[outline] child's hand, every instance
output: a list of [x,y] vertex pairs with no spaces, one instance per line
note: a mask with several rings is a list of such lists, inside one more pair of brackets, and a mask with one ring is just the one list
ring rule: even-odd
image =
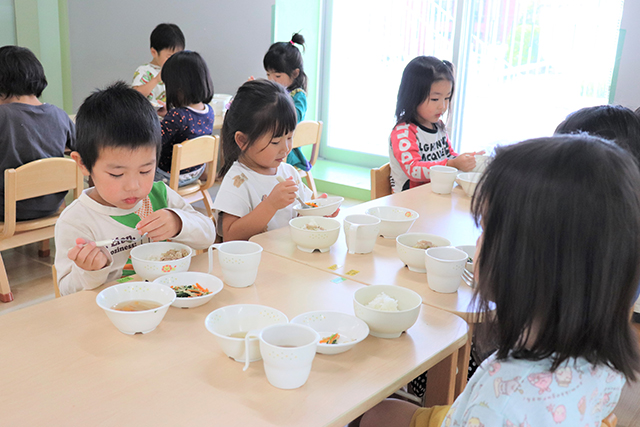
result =
[[96,247],[95,242],[86,241],[79,237],[76,241],[76,246],[72,247],[68,252],[68,258],[73,261],[80,268],[86,271],[96,271],[105,267],[108,263],[108,258],[100,248]]
[[165,209],[157,210],[139,222],[136,227],[141,235],[148,232],[148,237],[153,241],[160,241],[172,238],[179,234],[182,229],[182,222],[179,216],[171,210]]
[[254,81],[255,79],[255,77],[254,76],[250,76],[248,79],[248,81]]
[[[340,208],[338,208],[333,214],[329,215],[325,215],[325,217],[333,218],[337,216],[339,214],[340,210]],[[324,193],[320,195],[319,194],[318,198],[326,198],[329,196],[325,193]]]
[[466,172],[471,171],[476,165],[475,156],[475,152],[471,153],[464,153],[453,159],[448,160],[447,165],[456,168],[461,171]]
[[288,206],[294,202],[296,197],[296,192],[298,191],[298,187],[291,177],[288,179],[278,183],[273,189],[269,195],[264,201],[274,208],[275,210],[279,210]]

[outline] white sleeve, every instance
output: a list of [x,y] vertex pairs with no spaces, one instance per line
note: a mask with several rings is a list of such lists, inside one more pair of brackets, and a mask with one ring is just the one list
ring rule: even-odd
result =
[[204,249],[213,244],[216,236],[215,227],[213,221],[204,215],[198,212],[177,193],[166,185],[168,209],[179,215],[182,222],[182,228],[179,234],[171,240],[185,244],[196,249]]
[[250,197],[247,190],[247,185],[242,185],[239,187],[233,186],[233,178],[229,172],[224,178],[219,190],[214,201],[213,208],[218,215],[221,212],[233,215],[238,217],[242,217],[250,213],[255,207],[251,205]]

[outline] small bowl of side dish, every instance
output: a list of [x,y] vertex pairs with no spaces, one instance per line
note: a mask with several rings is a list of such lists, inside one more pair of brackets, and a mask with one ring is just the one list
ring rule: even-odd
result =
[[468,259],[465,266],[465,269],[472,273],[474,273],[474,264],[475,260],[476,246],[474,245],[464,245],[462,246],[456,246],[456,248],[461,250],[467,254],[469,258]]
[[290,227],[291,237],[294,242],[301,251],[308,252],[312,252],[317,249],[321,252],[327,252],[332,245],[336,242],[339,236],[341,225],[339,221],[331,218],[319,217],[304,216],[291,219],[289,223]]
[[138,333],[146,334],[156,329],[164,317],[169,307],[176,298],[175,292],[168,286],[156,283],[142,282],[130,282],[112,286],[101,291],[96,298],[97,305],[103,309],[110,320],[122,333],[132,335]]
[[316,349],[317,353],[332,355],[344,352],[352,348],[358,343],[365,339],[369,334],[369,327],[364,321],[352,315],[334,311],[315,311],[302,314],[291,320],[291,323],[296,323],[308,326],[315,330],[320,335],[321,339]]
[[224,353],[231,358],[239,362],[245,362],[246,358],[245,345],[245,337],[248,332],[256,332],[256,336],[249,338],[249,362],[261,360],[259,341],[257,332],[270,325],[289,322],[287,316],[283,313],[271,307],[251,304],[240,304],[222,307],[210,313],[205,320],[205,326],[215,337]]
[[425,260],[425,252],[429,247],[450,246],[450,241],[440,236],[424,233],[406,233],[396,237],[396,247],[398,256],[403,263],[412,271],[422,273],[426,273]]
[[[146,280],[152,281],[161,276],[173,273],[186,271],[189,269],[191,258],[193,251],[189,246],[175,242],[151,242],[134,247],[130,253],[131,258],[134,270],[140,277]],[[176,258],[174,259],[165,259],[167,258]]]
[[400,235],[406,233],[411,227],[419,216],[419,214],[413,210],[399,207],[387,206],[379,206],[367,209],[365,213],[376,217],[381,220],[380,233],[384,238],[395,238]]
[[413,291],[399,286],[383,285],[371,285],[358,289],[354,294],[353,304],[356,317],[366,322],[369,327],[371,335],[381,338],[397,338],[405,331],[415,324],[419,314],[422,301],[420,295]]
[[198,272],[180,272],[162,276],[154,280],[154,283],[162,284],[171,287],[176,293],[176,298],[172,305],[173,307],[184,308],[194,308],[205,304],[211,300],[213,296],[220,292],[224,286],[222,280],[210,274]]
[[[311,208],[306,209],[301,207],[299,203],[293,206],[294,211],[301,216],[328,216],[333,214],[340,206],[344,199],[343,197],[333,196],[335,197],[320,198],[311,200],[305,203]],[[318,207],[313,207],[314,203]]]
[[477,185],[480,179],[482,174],[478,172],[464,172],[457,175],[456,181],[462,188],[467,196],[472,197],[475,191]]

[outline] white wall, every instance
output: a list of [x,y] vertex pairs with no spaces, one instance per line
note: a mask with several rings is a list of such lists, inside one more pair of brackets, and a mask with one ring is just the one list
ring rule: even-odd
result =
[[[621,26],[626,32],[619,69],[614,99],[614,103],[622,105],[635,110],[640,106],[640,0],[625,0],[622,19]],[[598,57],[597,52],[594,52],[594,61],[597,61]]]
[[74,113],[85,99],[95,88],[102,88],[115,80],[124,80],[130,83],[136,68],[152,59],[149,50],[149,35],[158,23],[168,22],[177,24],[185,35],[187,49],[199,52],[207,62],[212,76],[215,92],[234,94],[237,89],[250,75],[263,76],[262,59],[271,42],[272,7],[275,0],[191,0],[187,1],[165,0],[116,0],[102,1],[68,0],[72,87]]

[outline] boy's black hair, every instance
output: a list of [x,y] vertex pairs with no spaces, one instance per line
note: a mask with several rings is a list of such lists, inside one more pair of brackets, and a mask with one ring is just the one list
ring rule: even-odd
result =
[[640,275],[640,173],[635,163],[623,149],[603,139],[582,134],[534,139],[498,149],[494,158],[481,178],[472,202],[472,211],[476,224],[483,226],[483,240],[477,256],[477,287],[473,298],[480,310],[491,312],[495,303],[494,315],[484,317],[490,321],[499,360],[509,357],[530,360],[552,359],[552,371],[569,359],[580,357],[595,365],[608,365],[633,381],[640,367],[637,338],[630,324],[630,309]]
[[247,145],[245,150],[252,145],[261,137],[266,134],[277,138],[294,130],[297,123],[296,111],[291,97],[280,84],[262,79],[258,79],[253,81],[247,81],[239,88],[226,114],[221,133],[223,157],[224,161],[219,173],[219,177],[223,177],[235,161],[241,156],[242,152],[235,139],[236,132],[242,132],[247,138]]
[[438,81],[445,80],[450,81],[452,85],[451,94],[452,98],[455,87],[453,64],[448,61],[443,61],[431,56],[419,56],[410,61],[404,69],[398,92],[395,114],[396,120],[396,124],[416,122],[417,107],[426,100],[429,95],[432,84]]
[[100,150],[106,147],[125,148],[135,150],[141,147],[152,146],[156,148],[156,158],[159,159],[161,144],[160,122],[154,108],[142,94],[121,81],[115,83],[103,90],[96,91],[86,98],[76,114],[76,138],[75,149],[79,154],[85,167],[90,173],[100,154]]
[[585,132],[591,135],[598,136],[613,141],[618,145],[627,150],[631,153],[640,165],[640,118],[631,110],[625,107],[618,105],[602,105],[583,108],[572,113],[556,128],[555,134],[569,134]]
[[155,27],[150,36],[150,47],[154,49],[159,53],[164,49],[182,50],[186,47],[185,38],[181,30],[176,24],[168,23],[161,23]]
[[34,95],[39,98],[48,83],[41,63],[29,49],[16,46],[4,46],[0,48],[0,97],[5,98],[16,96]]
[[305,42],[304,38],[300,33],[296,33],[292,36],[291,41],[285,42],[277,42],[271,45],[263,59],[263,65],[265,70],[280,73],[285,73],[292,79],[295,69],[299,69],[299,73],[287,90],[291,91],[298,88],[302,88],[305,92],[307,89],[307,74],[304,72],[302,54],[295,44],[301,45],[304,49]]
[[208,104],[212,100],[214,93],[213,85],[206,62],[197,52],[189,51],[182,51],[174,54],[166,61],[162,69],[162,79],[166,87],[166,96],[168,109],[182,107],[201,102]]

